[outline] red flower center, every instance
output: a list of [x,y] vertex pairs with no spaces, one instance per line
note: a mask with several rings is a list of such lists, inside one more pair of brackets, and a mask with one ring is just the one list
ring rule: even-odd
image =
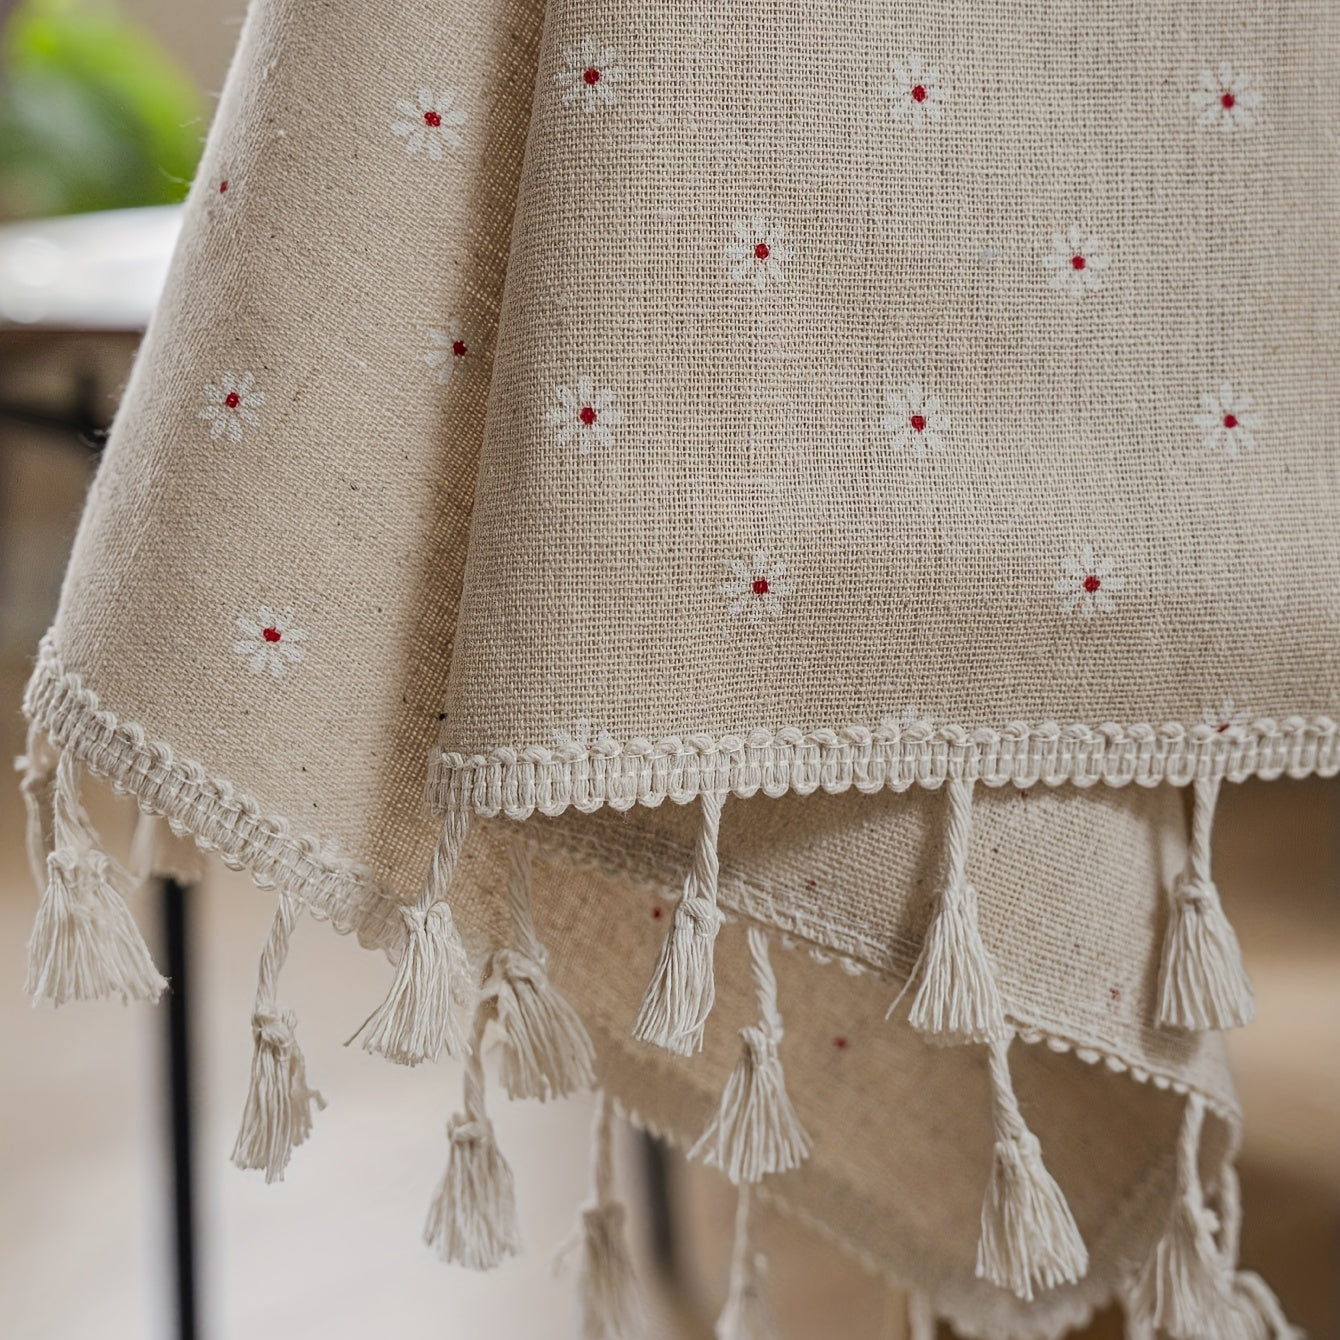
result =
[[754,580],[752,586],[754,594],[761,596],[766,595],[769,591],[769,584],[766,579],[761,577]]
[[265,641],[272,643],[278,643],[281,639],[281,633],[275,626],[269,626],[262,630],[262,635]]
[[228,409],[236,409],[240,403],[240,395],[235,391],[229,391],[224,398],[224,403]]
[[754,248],[754,253],[757,259],[762,260],[766,260],[770,254],[770,249],[767,244],[763,242],[758,242]]
[[919,433],[925,430],[926,424],[926,419],[924,415],[918,414],[913,414],[909,421],[913,429]]
[[578,416],[580,420],[584,425],[589,427],[595,423],[598,414],[592,406],[588,405],[582,407]]
[[435,110],[427,110],[423,116],[424,122],[430,127],[435,128],[439,127],[441,123],[441,114]]
[[220,194],[224,193],[228,190],[229,184],[228,180],[225,179],[220,182],[219,189]]
[[1231,430],[1237,427],[1239,422],[1236,416],[1231,413],[1226,413],[1223,418],[1223,425],[1225,429]]
[[1071,259],[1072,268],[1078,272],[1086,268],[1086,259],[1081,255],[1073,255]]
[[468,351],[467,345],[462,340],[455,340],[452,345],[452,352],[455,357],[464,357]]
[[595,85],[601,78],[599,70],[593,67],[589,67],[583,71],[583,80],[588,85]]
[[927,92],[924,86],[918,84],[911,89],[911,98],[918,103],[923,102],[926,98]]
[[1226,109],[1232,109],[1235,105],[1236,100],[1234,94],[1230,92],[1224,92],[1221,97],[1221,104]]
[[1090,574],[1084,578],[1082,585],[1084,590],[1091,594],[1099,590],[1101,586],[1101,579],[1095,575]]

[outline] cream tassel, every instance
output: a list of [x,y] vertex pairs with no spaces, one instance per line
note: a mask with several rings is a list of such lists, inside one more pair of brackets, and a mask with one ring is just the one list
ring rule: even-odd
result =
[[762,1254],[755,1251],[751,1241],[751,1192],[749,1183],[740,1185],[728,1298],[715,1327],[715,1340],[776,1340],[777,1330],[764,1290],[766,1279],[766,1261]]
[[635,1037],[685,1057],[701,1050],[704,1024],[713,1007],[715,995],[713,960],[714,944],[724,917],[717,903],[719,868],[717,844],[724,793],[705,791],[701,795],[702,820],[691,868],[633,1031]]
[[752,925],[747,931],[750,954],[761,1018],[757,1025],[741,1029],[742,1053],[725,1087],[719,1110],[689,1154],[724,1171],[735,1184],[759,1181],[764,1175],[788,1171],[799,1166],[810,1153],[810,1142],[787,1093],[778,1048],[783,1036],[783,1020],[778,1008],[776,979],[770,964],[767,935]]
[[547,1100],[591,1089],[594,1083],[594,1047],[582,1021],[569,1002],[553,987],[547,972],[547,953],[535,930],[532,912],[532,875],[529,851],[519,837],[511,840],[508,891],[517,944],[494,953],[484,995],[493,997],[501,1038],[501,1075],[503,1086],[511,1098]]
[[1136,1277],[1127,1302],[1135,1335],[1162,1331],[1174,1340],[1235,1340],[1244,1334],[1230,1297],[1231,1270],[1214,1237],[1220,1224],[1216,1215],[1206,1206],[1198,1168],[1200,1141],[1205,1112],[1204,1099],[1193,1092],[1187,1096],[1177,1150],[1176,1190],[1168,1222],[1154,1252]]
[[188,838],[180,838],[174,833],[165,817],[141,811],[136,825],[131,846],[131,870],[141,881],[156,877],[166,877],[186,886],[198,884],[205,878],[205,868],[200,849]]
[[453,1115],[448,1124],[450,1151],[448,1166],[430,1206],[424,1230],[424,1241],[435,1249],[442,1260],[476,1270],[492,1269],[521,1249],[512,1171],[498,1148],[484,1100],[485,1079],[481,1061],[483,1035],[492,1011],[486,1000],[477,1011],[469,1055],[465,1063],[464,1112]]
[[1088,1269],[1088,1254],[1063,1193],[1043,1164],[1040,1144],[1023,1119],[1013,1088],[1008,1065],[1008,1041],[993,1041],[989,1053],[995,1135],[993,1170],[983,1203],[976,1275],[1013,1292],[1026,1302],[1033,1299],[1035,1287],[1048,1288],[1079,1281]]
[[967,877],[971,830],[972,780],[951,777],[946,784],[948,792],[947,873],[939,905],[908,983],[888,1011],[890,1015],[913,982],[921,979],[909,1015],[909,1023],[933,1042],[978,1043],[1009,1038],[992,958],[984,946],[978,923],[977,894]]
[[[27,844],[36,880],[45,887],[29,942],[26,991],[37,1000],[48,999],[58,1006],[66,1001],[109,998],[157,1000],[168,984],[156,968],[122,893],[132,885],[130,876],[100,850],[91,822],[79,799],[77,764],[72,750],[62,750],[54,768],[54,787],[49,761],[35,725],[30,729],[21,785],[28,813]],[[49,852],[43,810],[49,791],[51,839]]]
[[920,1290],[912,1289],[907,1292],[907,1329],[909,1340],[936,1340],[937,1320],[929,1296]]
[[1188,871],[1179,878],[1171,892],[1170,920],[1164,937],[1159,979],[1158,1022],[1164,1026],[1195,1030],[1222,1029],[1248,1025],[1254,1016],[1253,994],[1243,966],[1239,944],[1222,907],[1218,891],[1211,877],[1211,828],[1221,779],[1201,776],[1194,784]]
[[463,795],[452,792],[426,884],[417,902],[400,908],[407,939],[387,998],[353,1036],[363,1035],[364,1050],[410,1066],[435,1059],[442,1051],[457,1058],[468,1049],[469,1021],[474,1012],[478,995],[467,954],[446,899],[468,830],[470,814]]
[[252,1023],[254,1045],[250,1082],[240,1129],[231,1157],[238,1168],[264,1170],[266,1183],[281,1180],[293,1150],[305,1141],[312,1129],[312,1105],[324,1110],[325,1101],[320,1093],[307,1086],[304,1057],[295,1037],[296,1018],[292,1012],[279,1013],[277,1002],[278,977],[287,956],[289,940],[301,910],[297,900],[281,892],[272,926],[262,953]]
[[614,1197],[612,1104],[607,1094],[599,1095],[593,1138],[593,1173],[594,1205],[582,1211],[579,1291],[580,1307],[580,1335],[583,1340],[639,1340],[646,1332],[646,1317],[627,1241],[625,1206]]

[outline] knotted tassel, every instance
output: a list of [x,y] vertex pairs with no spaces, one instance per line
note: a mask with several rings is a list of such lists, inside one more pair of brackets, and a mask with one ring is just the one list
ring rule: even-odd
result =
[[724,917],[717,903],[719,868],[717,844],[724,793],[705,791],[701,795],[702,820],[692,864],[633,1031],[635,1037],[685,1057],[701,1050],[704,1026],[715,1000],[713,954],[715,941]]
[[496,951],[484,993],[492,998],[501,1035],[501,1075],[504,1088],[512,1099],[534,1098],[543,1101],[590,1089],[594,1083],[594,1046],[578,1014],[552,984],[547,973],[547,955],[535,929],[532,912],[532,877],[529,851],[519,837],[511,842],[508,890],[517,946]]
[[1135,1334],[1165,1333],[1172,1340],[1238,1340],[1244,1333],[1232,1295],[1232,1270],[1215,1237],[1220,1220],[1205,1203],[1198,1164],[1205,1110],[1204,1099],[1193,1092],[1187,1096],[1177,1150],[1176,1190],[1167,1225],[1151,1256],[1136,1277],[1126,1302]]
[[908,988],[919,980],[908,1022],[932,1041],[951,1043],[978,1043],[1006,1039],[1009,1035],[993,964],[982,939],[978,923],[977,894],[967,877],[971,830],[972,780],[951,777],[948,782],[947,871],[939,905],[908,983],[888,1011],[891,1015]]
[[799,1166],[810,1153],[810,1139],[797,1117],[786,1089],[778,1048],[783,1036],[783,1020],[778,1008],[776,979],[770,964],[767,935],[752,925],[747,931],[750,955],[761,1018],[757,1025],[741,1029],[742,1052],[723,1093],[719,1111],[689,1154],[724,1171],[735,1184],[759,1181],[764,1175],[788,1171]]
[[740,1186],[727,1302],[716,1323],[715,1340],[777,1340],[777,1329],[765,1292],[767,1267],[764,1256],[754,1250],[751,1240],[751,1191],[748,1182]]
[[1222,907],[1218,891],[1211,877],[1211,828],[1221,780],[1217,777],[1198,777],[1194,784],[1188,870],[1176,881],[1170,896],[1170,918],[1163,943],[1158,989],[1159,995],[1158,1022],[1164,1026],[1195,1030],[1222,1029],[1247,1025],[1254,1016],[1253,994],[1243,966],[1239,944]]
[[292,1012],[279,1013],[277,1002],[277,984],[300,908],[296,900],[281,892],[272,926],[262,952],[252,1026],[254,1045],[249,1087],[239,1132],[231,1157],[238,1168],[263,1170],[267,1184],[282,1179],[293,1150],[305,1141],[312,1129],[312,1106],[325,1109],[323,1095],[307,1086],[305,1060],[295,1038],[296,1019]]
[[453,1115],[448,1125],[450,1152],[448,1166],[431,1203],[424,1229],[424,1239],[446,1263],[456,1263],[475,1270],[488,1270],[520,1251],[521,1244],[516,1211],[513,1173],[497,1146],[493,1128],[484,1104],[484,1074],[481,1061],[483,1033],[492,1012],[487,1000],[478,1008],[470,1052],[465,1064],[464,1112]]
[[627,1241],[625,1206],[615,1198],[613,1168],[612,1104],[607,1094],[599,1095],[593,1138],[593,1177],[594,1205],[582,1211],[579,1291],[580,1309],[580,1335],[583,1340],[640,1340],[646,1329],[646,1316]]
[[[36,1000],[48,999],[58,1006],[68,1001],[109,998],[157,1000],[168,984],[156,968],[123,896],[133,883],[129,875],[99,849],[95,832],[78,796],[78,765],[71,749],[61,751],[53,773],[36,725],[30,729],[21,785],[28,813],[27,844],[36,880],[45,887],[29,942],[25,990]],[[43,810],[50,800],[50,851]]]
[[995,1138],[992,1174],[983,1203],[976,1275],[1011,1291],[1025,1301],[1032,1301],[1035,1287],[1050,1288],[1080,1280],[1088,1269],[1088,1254],[1063,1193],[1043,1164],[1040,1142],[1024,1122],[1012,1085],[1008,1062],[1008,1040],[990,1043],[989,1062],[992,1085]]
[[478,995],[468,956],[446,899],[469,826],[469,812],[464,797],[455,790],[451,795],[425,887],[416,902],[401,908],[407,939],[387,998],[353,1035],[362,1036],[364,1049],[410,1067],[434,1059],[443,1051],[456,1058],[468,1048],[469,1022],[475,1010]]
[[177,837],[165,817],[141,811],[136,825],[131,846],[131,870],[141,881],[156,877],[169,878],[184,886],[196,885],[203,880],[205,872],[201,851],[191,840]]

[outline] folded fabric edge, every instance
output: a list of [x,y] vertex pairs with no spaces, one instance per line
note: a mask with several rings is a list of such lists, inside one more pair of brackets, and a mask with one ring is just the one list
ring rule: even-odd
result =
[[934,790],[952,779],[998,786],[1127,784],[1188,786],[1198,779],[1297,778],[1340,774],[1340,726],[1326,715],[1227,726],[1193,725],[1013,723],[1002,729],[921,722],[903,726],[888,718],[875,728],[853,725],[835,729],[759,728],[742,735],[696,734],[622,742],[602,733],[592,741],[496,749],[487,754],[467,754],[438,747],[430,760],[426,795],[434,813],[443,814],[455,796],[480,817],[526,818],[536,811],[553,816],[573,807],[586,813],[606,805],[618,809],[672,802],[685,804],[707,794],[780,796],[786,793],[903,790],[917,784]]

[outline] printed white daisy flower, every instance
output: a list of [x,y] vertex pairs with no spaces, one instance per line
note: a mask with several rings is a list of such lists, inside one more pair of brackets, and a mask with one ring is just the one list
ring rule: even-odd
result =
[[736,282],[750,283],[760,291],[770,283],[783,283],[785,278],[783,266],[790,258],[790,251],[784,241],[785,228],[781,223],[768,221],[762,214],[755,214],[749,221],[737,220],[733,226],[736,240],[725,245],[723,254],[731,269],[731,276]]
[[721,583],[717,589],[720,594],[729,598],[728,613],[732,616],[746,616],[751,624],[759,624],[765,612],[774,617],[781,617],[784,612],[783,599],[794,594],[794,587],[787,577],[784,562],[770,559],[766,549],[757,549],[753,556],[752,565],[740,560],[733,560],[730,565],[732,578]]
[[1190,99],[1193,109],[1199,112],[1198,121],[1202,126],[1219,129],[1226,133],[1249,129],[1255,124],[1257,110],[1261,101],[1261,92],[1252,86],[1252,76],[1245,74],[1235,74],[1229,62],[1223,62],[1217,71],[1202,70],[1198,87],[1191,92]]
[[891,445],[898,450],[906,449],[919,458],[924,458],[929,452],[943,453],[945,446],[943,434],[950,428],[950,420],[937,396],[924,394],[920,385],[914,382],[902,389],[888,389],[885,395],[887,414],[881,421],[881,428],[891,436]]
[[207,403],[197,416],[210,424],[210,438],[215,441],[226,435],[229,441],[236,444],[243,440],[244,426],[256,426],[260,418],[254,411],[265,402],[265,394],[256,388],[253,374],[225,372],[219,375],[217,382],[207,384],[203,389]]
[[1204,445],[1211,450],[1222,450],[1230,457],[1252,450],[1256,445],[1255,432],[1261,424],[1261,416],[1252,409],[1253,401],[1249,394],[1235,392],[1231,384],[1225,381],[1216,393],[1204,393],[1200,399],[1202,412],[1195,416],[1195,426],[1202,431]]
[[246,660],[252,673],[258,675],[267,670],[275,678],[283,678],[289,664],[305,660],[305,649],[300,645],[306,638],[306,632],[293,624],[294,610],[290,605],[278,617],[267,607],[261,606],[255,620],[242,616],[236,620],[236,627],[244,636],[233,644],[234,653]]
[[556,441],[561,448],[575,442],[580,454],[588,454],[595,445],[608,449],[614,442],[613,430],[623,423],[623,415],[614,392],[608,387],[597,389],[591,376],[580,376],[574,386],[558,386],[555,392],[557,403],[546,411],[547,422],[556,429]]
[[892,115],[919,129],[928,121],[936,122],[942,119],[945,104],[951,96],[951,91],[942,81],[936,67],[923,65],[921,55],[911,54],[905,62],[894,62],[891,75],[882,88],[883,95],[890,100]]
[[1051,251],[1043,257],[1042,265],[1050,271],[1049,282],[1052,287],[1072,297],[1081,297],[1103,287],[1103,273],[1111,263],[1105,244],[1098,236],[1088,233],[1078,224],[1073,224],[1066,231],[1053,234]]
[[1113,613],[1116,607],[1111,595],[1124,587],[1124,579],[1113,573],[1114,560],[1104,557],[1096,557],[1091,546],[1084,545],[1078,556],[1068,556],[1062,562],[1063,576],[1055,581],[1054,589],[1062,597],[1059,603],[1061,614],[1076,614],[1085,619],[1092,619],[1096,613]]
[[435,328],[428,331],[429,348],[421,354],[421,360],[436,371],[436,381],[443,386],[448,385],[474,352],[460,320],[454,316],[449,318],[445,330]]
[[555,82],[562,94],[562,102],[566,105],[578,105],[586,113],[592,113],[602,106],[610,106],[618,102],[618,85],[627,78],[627,71],[619,62],[619,54],[614,46],[597,41],[594,37],[586,36],[577,45],[565,47],[563,53],[564,66],[555,75]]
[[1250,718],[1248,711],[1238,709],[1232,698],[1225,698],[1217,708],[1208,706],[1203,709],[1203,721],[1218,732],[1223,733],[1234,727],[1243,727],[1249,724]]
[[407,154],[413,156],[425,151],[432,160],[442,160],[444,148],[460,148],[463,141],[458,129],[468,121],[467,111],[456,105],[459,90],[447,88],[437,92],[425,87],[418,90],[417,105],[403,99],[396,101],[396,107],[403,117],[391,124],[392,133],[404,140]]

